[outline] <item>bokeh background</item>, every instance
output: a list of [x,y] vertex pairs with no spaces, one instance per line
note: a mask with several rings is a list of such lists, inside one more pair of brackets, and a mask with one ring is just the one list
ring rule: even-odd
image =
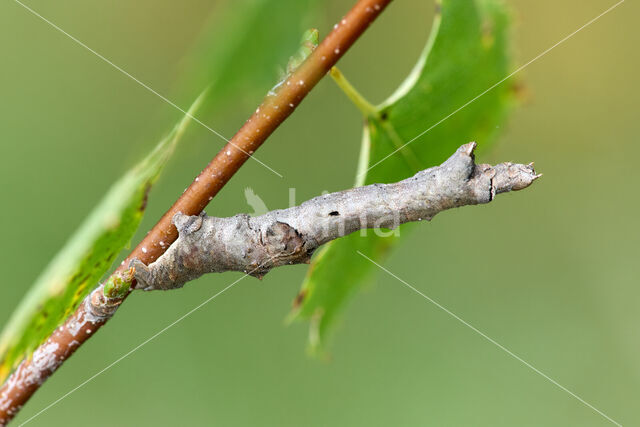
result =
[[[630,0],[525,69],[519,76],[526,86],[524,102],[510,117],[496,146],[482,154],[481,161],[534,161],[545,177],[525,192],[507,195],[488,206],[451,211],[416,229],[385,263],[386,267],[623,425],[640,425],[640,319],[638,195],[638,66],[636,22],[640,6]],[[275,270],[262,283],[248,278],[29,423],[35,426],[133,425],[316,426],[460,425],[499,426],[605,426],[610,422],[389,276],[380,272],[366,291],[352,300],[332,340],[330,362],[311,359],[305,354],[306,324],[284,327],[283,320],[305,274],[305,265]],[[4,323],[35,278],[110,185],[125,170],[153,146],[180,116],[179,112],[44,23],[13,1],[0,2],[0,221],[2,225],[0,305],[0,324]],[[196,94],[182,87],[188,57],[219,1],[32,1],[27,4],[161,93],[186,106]],[[254,162],[248,162],[207,210],[219,217],[249,210],[242,192],[249,185],[272,209],[287,206],[289,188],[296,188],[298,200],[349,187],[353,182],[361,132],[361,115],[327,78],[259,152],[259,158],[286,176],[282,180]],[[17,425],[239,277],[231,273],[207,276],[175,292],[134,294],[107,325],[49,380],[22,411]],[[433,5],[431,0],[397,0],[340,63],[344,72],[368,99],[378,103],[392,92],[412,67],[429,33]],[[516,63],[525,63],[615,3],[606,0],[512,1]],[[194,125],[153,192],[141,232],[145,232],[222,145],[222,140]],[[230,137],[253,109],[260,97],[239,93],[202,121]],[[331,0],[291,25],[315,24],[324,35],[352,2]]]

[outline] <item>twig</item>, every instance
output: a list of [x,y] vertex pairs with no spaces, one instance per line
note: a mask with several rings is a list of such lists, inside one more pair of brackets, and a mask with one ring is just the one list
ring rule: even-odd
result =
[[217,218],[204,215],[192,216],[177,214],[173,220],[179,231],[179,238],[159,259],[147,267],[138,260],[133,262],[138,287],[146,290],[178,288],[206,273],[232,271],[241,271],[260,278],[275,267],[309,262],[312,253],[320,246],[332,240],[365,228],[394,228],[407,222],[429,220],[442,211],[456,207],[488,203],[499,193],[524,189],[539,177],[531,165],[503,163],[494,167],[475,164],[473,158],[474,142],[461,147],[442,165],[418,172],[415,176],[393,184],[375,184],[317,197],[298,206],[272,212],[253,218],[243,214],[228,218]]
[[[163,254],[179,235],[171,220],[178,211],[188,215],[198,215],[244,163],[294,110],[310,91],[337,62],[392,0],[359,0],[308,58],[272,94],[268,95],[258,109],[214,158],[111,276],[107,283],[123,282],[129,283],[126,276],[132,272],[126,267],[134,257],[149,265]],[[88,295],[79,307],[34,353],[32,358],[22,362],[0,389],[0,426],[8,423],[51,374],[63,363],[98,329],[111,318],[128,294],[129,289],[105,293],[104,285],[100,285]]]

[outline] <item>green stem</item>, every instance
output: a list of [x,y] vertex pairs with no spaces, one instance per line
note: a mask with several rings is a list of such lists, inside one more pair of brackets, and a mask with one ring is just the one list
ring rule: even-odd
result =
[[339,87],[355,105],[365,117],[378,116],[378,111],[374,105],[369,102],[355,89],[338,68],[335,66],[330,69],[330,75]]

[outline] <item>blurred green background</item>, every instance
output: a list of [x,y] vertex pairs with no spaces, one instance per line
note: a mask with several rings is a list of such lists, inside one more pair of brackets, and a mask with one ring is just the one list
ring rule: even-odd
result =
[[[448,212],[416,229],[386,263],[386,267],[623,425],[640,425],[640,320],[638,194],[637,144],[638,33],[633,31],[640,6],[628,1],[533,64],[520,75],[526,86],[525,101],[508,120],[497,145],[480,157],[481,162],[534,161],[545,177],[525,192],[503,196],[491,205]],[[275,270],[261,282],[248,278],[29,423],[35,426],[125,425],[326,426],[448,425],[521,426],[610,425],[607,420],[384,273],[350,304],[332,340],[332,360],[323,363],[305,356],[306,324],[282,325],[305,272],[305,265]],[[147,152],[180,116],[179,112],[28,12],[16,2],[0,3],[0,193],[3,236],[1,247],[0,324],[5,322],[34,279],[115,179]],[[188,55],[219,1],[68,1],[52,3],[39,0],[28,5],[179,105],[188,106],[197,93],[179,84],[189,66]],[[352,185],[361,137],[361,115],[327,78],[257,154],[260,159],[286,176],[282,180],[255,162],[248,162],[206,211],[220,217],[250,210],[242,192],[249,185],[272,209],[287,206],[289,189],[295,187],[299,201]],[[23,421],[239,277],[232,273],[207,276],[176,292],[135,293],[112,320],[43,386],[16,420]],[[411,69],[429,33],[433,4],[424,0],[397,0],[340,63],[343,71],[369,100],[379,102],[392,92]],[[608,1],[512,1],[516,63],[525,63],[615,3]],[[194,125],[153,192],[140,235],[146,231],[222,145],[222,140]],[[203,121],[230,137],[261,98],[239,93]],[[352,2],[332,0],[290,25],[316,25],[324,35]]]

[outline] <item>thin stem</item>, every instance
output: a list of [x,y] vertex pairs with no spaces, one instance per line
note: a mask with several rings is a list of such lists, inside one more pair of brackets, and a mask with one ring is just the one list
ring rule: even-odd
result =
[[[321,80],[392,0],[359,0],[300,67],[295,70],[273,95],[268,95],[258,109],[213,159],[112,275],[123,275],[128,269],[129,262],[135,258],[148,265],[157,259],[176,240],[178,233],[171,220],[178,211],[190,216],[200,213],[253,153],[257,150],[281,123],[290,115],[316,84]],[[102,284],[89,294],[78,308],[36,351],[39,355],[46,356],[49,363],[43,366],[28,359],[22,362],[0,389],[0,426],[8,423],[55,370],[61,365],[104,324],[110,319],[127,295],[115,298],[105,297]]]
[[330,72],[331,76],[335,82],[340,88],[361,112],[366,117],[377,115],[378,112],[376,108],[363,97],[352,85],[338,68],[337,66],[332,67]]
[[274,95],[268,95],[256,111],[235,135],[214,158],[166,213],[145,238],[133,251],[122,268],[125,269],[131,259],[137,258],[147,265],[156,260],[177,237],[177,231],[170,221],[177,212],[189,215],[199,214],[249,157],[246,153],[253,154],[271,134],[295,109],[311,90],[337,62],[388,4],[392,0],[360,0],[330,33],[301,66],[297,69],[279,86]]

